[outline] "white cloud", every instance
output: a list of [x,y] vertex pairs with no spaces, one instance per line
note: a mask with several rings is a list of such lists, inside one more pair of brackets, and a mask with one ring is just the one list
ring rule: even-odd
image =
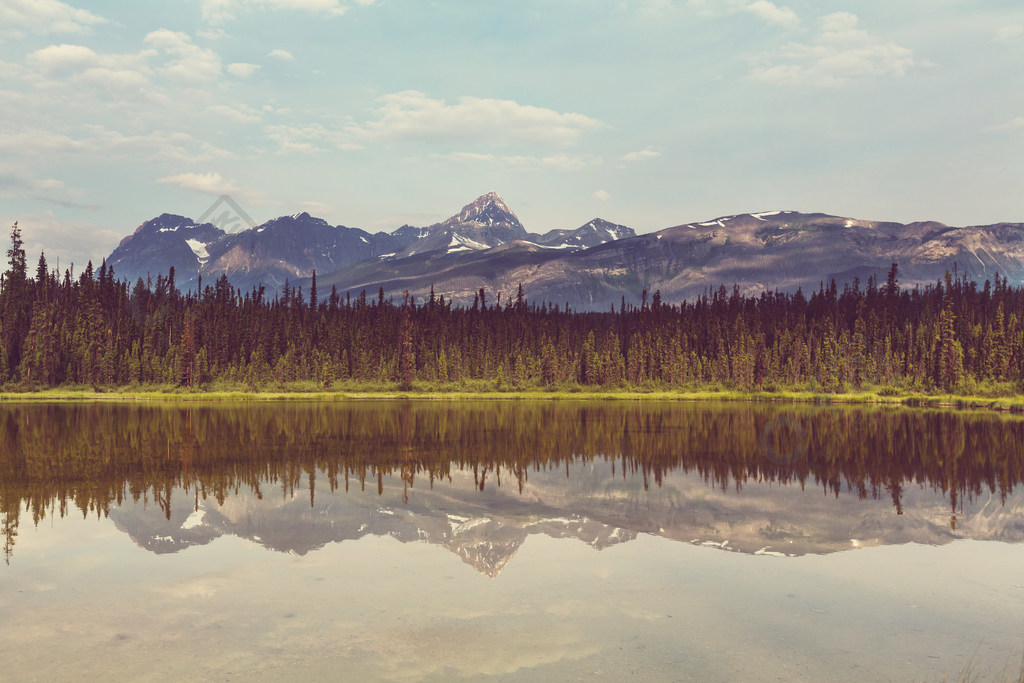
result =
[[[769,24],[774,24],[787,28],[796,28],[800,22],[798,15],[788,7],[777,5],[769,0],[687,0],[674,3],[684,5],[689,12],[707,18],[717,18],[735,15],[745,12],[753,14]],[[647,14],[662,14],[675,5],[671,0],[641,0],[639,12]]]
[[780,7],[766,0],[758,0],[746,6],[746,10],[758,16],[765,21],[771,23],[780,25],[789,28],[795,28],[799,23],[799,18],[794,11],[787,7]]
[[201,194],[220,196],[227,195],[237,201],[246,205],[261,206],[281,206],[282,202],[275,200],[266,200],[260,192],[252,191],[239,187],[216,172],[197,173],[193,171],[159,178],[156,183],[177,187],[184,190]]
[[217,89],[182,90],[218,77],[220,60],[213,52],[194,45],[187,35],[161,29],[149,34],[137,52],[122,54],[99,52],[88,46],[67,43],[51,45],[26,54],[23,65],[0,64],[0,78],[18,85],[17,97],[0,95],[0,117],[5,121],[0,136],[0,148],[7,154],[40,167],[69,160],[106,162],[113,159],[194,161],[234,156],[229,152],[180,131],[204,130],[193,121],[210,105],[216,103]]
[[1001,42],[1008,42],[1016,39],[1024,35],[1024,26],[1020,25],[1008,25],[997,29],[994,35],[994,40]]
[[0,196],[13,197],[19,197],[46,191],[61,190],[66,186],[63,182],[55,179],[42,179],[33,177],[14,167],[6,166],[0,166]]
[[204,21],[216,24],[223,23],[235,19],[237,9],[241,3],[236,0],[200,0],[200,8],[202,17]]
[[240,189],[224,179],[220,174],[215,172],[199,173],[188,172],[157,179],[158,183],[173,185],[186,190],[213,195],[236,194]]
[[517,143],[562,146],[574,145],[584,133],[605,127],[601,122],[578,113],[561,113],[550,109],[522,104],[509,100],[486,99],[473,97],[460,97],[456,103],[450,104],[442,99],[432,99],[418,91],[404,91],[381,97],[382,105],[377,111],[377,119],[366,123],[357,132],[367,138],[428,141],[447,140],[475,141],[484,144],[502,144]]
[[299,210],[308,212],[312,215],[317,216],[324,216],[332,214],[336,211],[333,205],[324,202],[312,200],[301,201],[295,204]]
[[821,34],[821,40],[828,42],[857,42],[869,40],[870,36],[864,31],[858,28],[859,19],[855,14],[841,11],[826,15],[820,22]]
[[586,167],[600,165],[603,161],[598,157],[587,155],[579,155],[557,154],[545,156],[510,155],[499,155],[469,152],[442,153],[431,154],[430,159],[451,161],[461,163],[483,163],[495,165],[502,165],[517,168],[551,168],[568,171],[579,170]]
[[[143,45],[137,52],[122,54],[97,52],[93,48],[75,44],[55,44],[33,51],[26,56],[24,66],[0,63],[0,75],[24,81],[23,91],[32,94],[41,109],[52,111],[53,99],[65,106],[86,107],[99,94],[100,99],[115,100],[117,108],[123,112],[130,109],[138,113],[144,104],[166,107],[185,100],[167,89],[177,86],[193,87],[211,83],[221,77],[221,59],[215,51],[196,45],[187,34],[159,28],[145,36]],[[237,63],[229,66],[229,72],[238,77],[250,76],[259,66],[253,64]],[[85,86],[77,89],[69,89],[68,84]]]
[[248,78],[260,68],[260,65],[242,62],[229,64],[226,69],[229,73],[240,78]]
[[601,161],[600,158],[588,155],[579,155],[557,154],[540,158],[540,164],[546,167],[554,168],[560,170],[578,170],[590,166],[600,165]]
[[[160,29],[145,36],[145,47],[134,53],[124,54],[101,54],[88,47],[69,44],[52,45],[30,53],[25,60],[26,68],[21,76],[36,94],[60,92],[60,99],[67,107],[72,101],[79,106],[99,95],[101,99],[116,100],[118,109],[135,108],[143,102],[165,106],[172,101],[167,92],[156,84],[155,76],[164,76],[174,85],[194,86],[211,82],[220,76],[220,59],[215,52],[195,45],[186,34]],[[68,90],[68,84],[85,86],[77,90]]]
[[61,153],[89,151],[90,144],[63,134],[41,129],[26,129],[16,132],[0,133],[0,152],[6,155],[19,156],[27,158],[47,156],[54,156]]
[[[255,10],[300,11],[312,14],[334,16],[342,15],[348,10],[348,6],[338,0],[200,0],[200,9],[204,21],[215,24],[221,24],[236,19],[239,14]],[[355,4],[365,6],[373,4],[374,0],[354,0]]]
[[486,154],[470,152],[456,152],[447,154],[432,154],[430,158],[461,162],[482,162],[489,163],[498,161],[498,157],[492,154]]
[[753,80],[779,85],[799,85],[837,87],[853,81],[877,77],[902,77],[916,65],[912,50],[880,39],[859,28],[858,16],[845,12],[837,12],[824,17],[820,24],[820,31],[812,45],[791,43],[777,53],[765,59],[752,70],[750,76]]
[[267,53],[268,57],[285,61],[294,61],[295,59],[294,55],[290,52],[282,49],[273,49]]
[[218,27],[218,28],[205,27],[196,31],[197,37],[210,41],[224,40],[231,36],[223,29]]
[[225,105],[213,105],[207,108],[210,111],[231,119],[239,123],[253,123],[261,121],[261,117],[258,112],[246,105],[243,104],[233,107]]
[[221,158],[233,158],[235,154],[198,139],[182,131],[157,130],[141,135],[128,135],[99,126],[86,126],[92,136],[85,141],[88,150],[107,159],[113,156],[124,156],[125,158],[183,162],[190,162]]
[[37,68],[43,73],[49,76],[61,76],[76,72],[100,63],[101,59],[92,49],[79,45],[62,44],[49,46],[29,54],[26,59],[26,63]]
[[101,55],[86,47],[78,45],[62,44],[49,46],[33,52],[26,57],[26,65],[36,70],[36,76],[27,72],[21,73],[39,90],[63,90],[62,99],[67,104],[66,83],[84,85],[88,94],[104,96],[108,99],[126,99],[142,90],[149,82],[152,70],[145,62],[150,53]]
[[610,200],[610,195],[606,190],[600,189],[591,194],[592,198],[596,199],[603,202]]
[[640,0],[637,4],[637,11],[641,14],[653,16],[657,17],[672,9],[673,5],[672,0]]
[[166,29],[159,29],[148,34],[145,38],[145,43],[165,53],[172,58],[163,66],[159,68],[160,73],[177,82],[188,84],[199,84],[215,80],[221,73],[221,61],[218,55],[212,50],[195,45],[187,34]]
[[3,0],[0,5],[0,36],[18,37],[27,32],[38,34],[61,34],[90,33],[94,26],[109,23],[106,19],[86,10],[75,8],[57,0]]
[[113,98],[140,91],[145,87],[149,80],[145,74],[131,69],[113,69],[102,67],[98,67],[85,70],[76,77],[76,81],[104,94],[109,98]]
[[30,174],[20,167],[0,165],[0,197],[14,198],[21,200],[29,198],[66,208],[95,211],[101,208],[95,205],[74,201],[68,197],[80,198],[86,194],[80,189],[69,187],[62,181],[50,178],[41,178]]
[[123,235],[122,231],[101,227],[93,222],[59,220],[51,210],[35,214],[21,214],[11,219],[18,221],[21,228],[26,250],[34,264],[40,252],[45,252],[48,265],[52,268],[60,266],[61,271],[70,267],[74,260],[76,263],[76,272],[84,270],[85,261],[90,259],[97,264],[111,252]]
[[[310,124],[302,126],[276,124],[267,126],[264,131],[267,137],[278,144],[278,152],[283,153],[295,153],[312,154],[321,152],[328,148],[347,150],[361,149],[362,145],[352,140],[351,135],[344,131],[318,124]],[[265,111],[274,111],[273,108],[264,107]]]
[[996,131],[1024,130],[1024,116],[1019,116],[1000,124],[994,125],[989,127],[989,130]]
[[178,162],[230,158],[234,155],[209,143],[196,139],[184,132],[157,129],[142,135],[129,135],[97,125],[85,125],[83,134],[74,136],[39,128],[25,128],[19,131],[0,133],[0,154],[32,161],[44,159],[53,164],[72,158],[106,162],[115,159],[174,161]]
[[313,13],[341,15],[348,9],[340,4],[339,0],[254,0],[254,4],[268,8],[282,10],[299,10]]
[[626,154],[621,157],[621,161],[632,162],[642,161],[655,158],[661,155],[661,151],[652,146],[648,146],[641,150],[631,152]]
[[[167,89],[176,86],[195,87],[216,81],[221,75],[221,59],[214,50],[197,46],[187,34],[159,28],[144,37],[144,46],[137,52],[124,54],[103,54],[83,45],[69,44],[51,45],[28,54],[24,66],[11,71],[11,75],[23,80],[33,95],[49,94],[51,99],[59,94],[59,101],[65,106],[84,106],[98,94],[101,99],[114,100],[118,109],[138,112],[144,103],[167,107],[184,100]],[[258,65],[239,63],[229,65],[229,72],[238,77],[246,77],[258,69]],[[68,84],[85,86],[76,90],[67,88]],[[8,70],[0,63],[0,72]],[[52,111],[52,101],[46,104]]]

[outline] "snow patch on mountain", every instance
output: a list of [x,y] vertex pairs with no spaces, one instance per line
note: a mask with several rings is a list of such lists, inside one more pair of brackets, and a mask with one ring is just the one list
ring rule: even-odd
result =
[[186,243],[200,261],[200,263],[204,263],[208,260],[210,256],[207,248],[207,244],[195,239],[187,239]]
[[205,517],[206,512],[203,510],[196,510],[190,514],[188,518],[182,523],[181,528],[187,530],[197,527],[202,525]]
[[452,234],[447,250],[448,252],[472,250],[477,251],[483,250],[489,248],[487,245],[457,234]]

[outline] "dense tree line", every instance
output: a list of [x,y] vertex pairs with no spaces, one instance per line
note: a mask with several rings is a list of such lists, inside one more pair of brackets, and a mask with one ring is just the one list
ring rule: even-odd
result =
[[105,263],[95,270],[91,263],[81,274],[51,270],[41,254],[33,277],[29,274],[19,228],[15,224],[0,292],[0,384],[15,390],[64,385],[118,386],[312,386],[474,386],[480,388],[573,388],[584,386],[647,388],[733,387],[745,390],[798,388],[829,392],[871,386],[973,393],[983,386],[1018,392],[1024,380],[1024,292],[997,275],[982,285],[953,274],[929,287],[900,288],[895,263],[885,283],[822,284],[816,292],[745,294],[722,287],[690,302],[668,303],[644,291],[640,306],[625,303],[606,312],[576,312],[552,302],[528,302],[521,288],[515,294],[478,291],[472,306],[457,307],[442,296],[394,301],[383,294],[319,293],[314,275],[309,292],[287,285],[271,298],[262,287],[245,293],[232,287],[226,276],[184,294],[176,289],[173,270],[150,281],[122,282]]

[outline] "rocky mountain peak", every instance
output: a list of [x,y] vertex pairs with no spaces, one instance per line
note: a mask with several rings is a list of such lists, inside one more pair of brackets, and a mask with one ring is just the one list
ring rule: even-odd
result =
[[133,234],[149,233],[154,232],[173,232],[181,228],[187,228],[196,225],[192,219],[182,216],[168,213],[164,213],[139,225],[136,229]]
[[485,194],[463,207],[459,213],[442,222],[441,227],[445,228],[468,224],[483,227],[502,227],[510,229],[514,232],[525,235],[526,231],[515,214],[496,192],[492,191]]
[[572,250],[585,249],[618,240],[637,236],[635,231],[625,226],[612,223],[600,218],[595,218],[575,230],[557,229],[539,236],[537,243],[547,247]]
[[261,225],[251,229],[259,232],[269,227],[278,227],[291,228],[303,226],[320,227],[333,227],[325,219],[313,216],[306,212],[300,212],[289,215],[281,216],[270,220]]
[[583,226],[579,230],[588,229],[592,232],[599,233],[608,238],[604,241],[609,241],[627,238],[637,236],[634,230],[623,225],[613,223],[601,218],[595,218]]

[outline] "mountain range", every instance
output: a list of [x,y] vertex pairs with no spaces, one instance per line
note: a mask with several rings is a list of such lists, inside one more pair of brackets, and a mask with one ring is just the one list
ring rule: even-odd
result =
[[606,310],[623,300],[638,301],[643,290],[660,292],[664,302],[692,299],[724,286],[750,295],[765,291],[817,290],[822,283],[884,280],[893,263],[898,263],[901,286],[934,284],[952,271],[980,282],[993,279],[997,273],[1016,285],[1024,281],[1024,223],[955,227],[932,221],[902,224],[792,211],[772,211],[725,216],[707,221],[686,223],[639,236],[629,227],[596,218],[577,228],[529,233],[511,208],[493,191],[477,198],[447,220],[424,227],[405,225],[391,232],[371,232],[328,223],[305,212],[277,218],[233,234],[179,215],[163,214],[138,226],[105,260],[118,277],[132,282],[166,273],[173,265],[178,288],[188,290],[226,275],[233,286],[246,291],[262,285],[273,294],[287,283],[308,290],[314,271],[321,294],[335,286],[340,293],[384,290],[386,296],[400,297],[405,290],[420,298],[432,290],[457,304],[470,304],[479,290],[511,296],[521,283],[530,301],[566,304],[577,310]]
[[305,555],[329,544],[387,535],[403,543],[423,542],[443,547],[483,574],[496,578],[531,535],[575,539],[599,550],[634,541],[643,535],[755,555],[788,555],[825,554],[862,547],[907,543],[942,545],[958,539],[992,540],[1010,543],[1024,542],[1024,493],[1015,492],[1003,500],[998,494],[976,496],[959,512],[955,528],[951,527],[949,503],[941,491],[907,486],[900,514],[886,495],[863,500],[856,491],[832,497],[770,482],[745,481],[742,495],[709,485],[698,473],[670,473],[659,486],[642,492],[636,476],[624,480],[609,470],[586,465],[568,481],[562,469],[533,471],[522,491],[493,485],[482,492],[471,473],[454,471],[451,478],[428,487],[408,487],[397,477],[383,477],[380,489],[350,491],[297,488],[291,496],[264,496],[243,487],[222,500],[212,496],[200,499],[179,488],[167,495],[168,508],[127,500],[108,515],[139,546],[157,554],[173,553],[229,536],[245,539],[269,550]]

